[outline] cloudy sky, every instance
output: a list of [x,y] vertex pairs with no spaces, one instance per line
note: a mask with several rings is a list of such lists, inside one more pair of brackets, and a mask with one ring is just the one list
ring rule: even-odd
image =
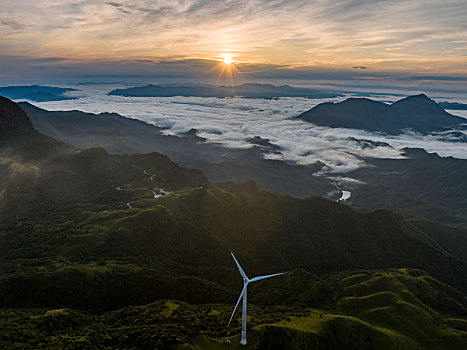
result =
[[48,75],[145,75],[208,74],[223,54],[230,53],[239,72],[245,77],[265,77],[277,75],[313,78],[338,74],[370,80],[407,76],[428,76],[443,80],[467,78],[466,56],[467,42],[467,3],[463,0],[432,1],[428,0],[317,0],[313,1],[293,0],[230,0],[226,1],[194,0],[2,0],[0,15],[0,68],[0,78],[7,79],[18,77]]

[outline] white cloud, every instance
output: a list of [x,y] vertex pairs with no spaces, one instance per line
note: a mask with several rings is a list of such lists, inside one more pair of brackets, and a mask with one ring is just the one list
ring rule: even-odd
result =
[[386,135],[359,130],[321,127],[303,121],[289,119],[323,101],[300,98],[284,98],[273,100],[232,98],[228,99],[185,97],[159,98],[108,96],[104,94],[113,87],[81,86],[85,90],[78,93],[85,97],[74,100],[38,103],[40,107],[52,110],[67,110],[76,109],[92,113],[115,112],[161,126],[170,127],[165,133],[174,134],[187,132],[192,128],[198,129],[201,136],[214,143],[218,143],[231,148],[246,148],[253,147],[246,140],[254,136],[259,136],[282,148],[281,154],[267,154],[268,158],[292,161],[302,164],[310,164],[321,161],[329,173],[339,173],[351,171],[366,165],[364,158],[384,158],[399,159],[403,158],[401,149],[405,147],[422,148],[430,152],[436,152],[442,156],[452,156],[460,158],[467,158],[467,143],[451,142],[445,134],[427,135],[408,133],[397,136]]

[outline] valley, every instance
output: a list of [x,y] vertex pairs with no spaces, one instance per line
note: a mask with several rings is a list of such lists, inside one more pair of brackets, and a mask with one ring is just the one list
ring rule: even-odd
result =
[[[386,177],[363,168],[353,177],[366,184],[353,185],[330,199],[301,193],[301,198],[265,190],[263,182],[239,182],[227,172],[221,182],[206,176],[200,171],[181,167],[159,152],[117,154],[98,147],[85,149],[77,148],[79,128],[101,132],[96,123],[102,123],[110,134],[118,130],[130,146],[148,132],[147,142],[153,152],[158,142],[189,152],[206,149],[214,154],[219,146],[207,144],[197,136],[165,136],[155,127],[116,115],[98,116],[80,113],[36,111],[33,107],[2,100],[0,140],[1,177],[0,216],[0,341],[4,348],[122,348],[200,349],[235,348],[240,327],[237,316],[231,328],[226,325],[241,285],[241,280],[228,252],[232,249],[250,275],[284,271],[285,275],[253,285],[249,293],[249,348],[274,348],[361,348],[462,349],[467,343],[466,317],[467,263],[465,259],[465,227],[463,202],[458,200],[455,205],[440,194],[451,180],[440,174],[463,172],[465,160],[441,158],[416,149],[406,160],[381,160],[378,168]],[[436,228],[422,217],[431,210],[413,203],[412,211],[389,200],[398,197],[397,191],[424,194],[419,200],[429,200],[451,214],[440,216]],[[291,171],[302,179],[317,169],[272,161],[273,166],[260,179],[276,176],[273,169],[283,169],[282,177]],[[412,184],[405,179],[406,188],[390,184],[399,179],[402,172],[412,175],[435,162],[441,163],[430,177]],[[68,123],[68,134],[74,146],[46,136],[35,130],[54,130],[61,123]],[[304,182],[316,195],[336,187],[325,177]],[[252,162],[241,165],[247,168],[270,162],[257,154],[247,151]],[[427,180],[438,184],[433,193],[419,191]],[[449,196],[464,196],[463,182],[458,182],[458,188]],[[383,201],[398,210],[374,209]],[[362,213],[355,210],[359,202],[368,205]],[[395,179],[387,170],[399,167]]]

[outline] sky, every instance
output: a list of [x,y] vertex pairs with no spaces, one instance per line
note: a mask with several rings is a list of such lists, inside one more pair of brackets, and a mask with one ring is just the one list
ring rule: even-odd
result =
[[177,80],[190,78],[208,80],[216,75],[216,66],[225,54],[231,54],[240,80],[280,79],[333,81],[340,79],[358,79],[375,85],[386,80],[436,81],[465,87],[467,79],[467,2],[463,0],[432,1],[428,0],[317,0],[313,1],[293,0],[230,0],[226,1],[192,0],[117,0],[110,1],[84,0],[2,0],[0,12],[0,77],[3,81],[31,78],[70,78],[92,81],[104,76],[110,79],[147,77]]

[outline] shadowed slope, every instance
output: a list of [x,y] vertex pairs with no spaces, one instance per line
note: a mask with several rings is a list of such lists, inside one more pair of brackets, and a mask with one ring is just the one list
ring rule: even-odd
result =
[[384,132],[390,134],[399,134],[405,129],[410,129],[422,133],[427,133],[437,130],[442,130],[448,127],[454,127],[466,122],[465,119],[449,114],[434,101],[423,94],[420,95],[410,96],[400,100],[390,105],[380,102],[364,98],[351,98],[339,103],[334,103],[328,102],[319,104],[310,110],[299,115],[297,118],[319,125],[334,127],[353,128]]

